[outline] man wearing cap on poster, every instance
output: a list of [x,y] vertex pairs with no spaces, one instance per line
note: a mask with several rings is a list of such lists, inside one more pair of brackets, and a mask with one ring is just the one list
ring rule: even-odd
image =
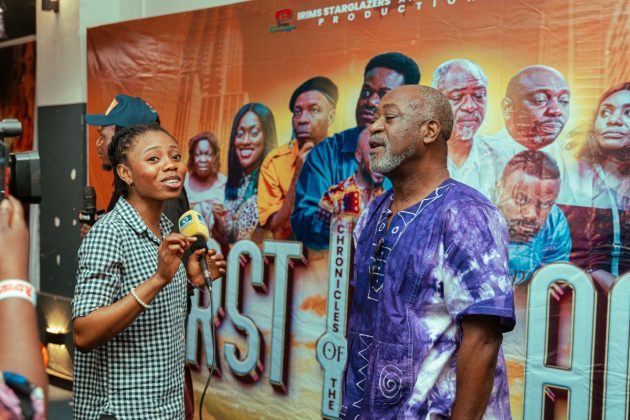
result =
[[306,158],[311,149],[318,144],[328,136],[328,130],[335,120],[335,109],[338,97],[338,88],[330,79],[320,76],[316,76],[302,83],[293,93],[290,100],[289,107],[293,115],[292,120],[293,133],[295,138],[288,143],[280,146],[270,152],[262,163],[261,167],[258,190],[258,205],[260,224],[271,230],[275,239],[282,240],[292,238],[290,218],[294,206],[295,190],[296,183]]
[[[139,125],[160,124],[159,116],[157,112],[141,98],[120,94],[113,100],[105,114],[92,114],[86,115],[85,120],[88,125],[98,126],[99,136],[96,141],[98,155],[101,160],[103,169],[107,171],[113,170],[108,155],[108,148],[115,133],[123,128]],[[189,204],[184,189],[178,199],[167,201],[164,206],[163,212],[175,226],[175,231],[177,231],[179,216],[189,209]],[[107,211],[113,208],[119,198],[115,191],[110,200]],[[85,237],[91,226],[87,224],[81,224],[81,237]]]
[[363,83],[357,103],[355,114],[357,126],[335,134],[314,147],[306,159],[296,185],[295,202],[294,209],[291,215],[291,225],[296,238],[312,249],[319,250],[328,248],[330,226],[326,220],[319,217],[319,204],[322,197],[327,190],[352,175],[358,169],[355,157],[359,133],[372,122],[376,109],[382,97],[389,91],[401,85],[417,85],[420,80],[420,70],[416,62],[400,52],[388,52],[373,57],[367,64],[364,72]]

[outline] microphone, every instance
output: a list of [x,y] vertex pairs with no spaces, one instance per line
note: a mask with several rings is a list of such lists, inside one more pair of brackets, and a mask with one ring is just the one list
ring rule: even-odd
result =
[[96,195],[94,187],[90,186],[84,187],[83,200],[83,210],[78,211],[78,218],[80,222],[93,226],[97,219],[96,204]]
[[[186,236],[193,237],[197,237],[196,241],[192,243],[190,249],[193,253],[199,249],[207,249],[207,241],[209,238],[209,231],[201,215],[194,210],[189,210],[180,217],[178,223],[180,233]],[[200,259],[200,263],[204,280],[208,289],[212,291],[212,279],[208,265],[204,254]],[[218,272],[214,266],[213,269],[213,273],[218,278]]]

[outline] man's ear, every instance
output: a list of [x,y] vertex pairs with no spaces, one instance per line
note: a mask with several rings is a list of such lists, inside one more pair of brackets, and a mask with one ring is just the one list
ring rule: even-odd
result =
[[126,165],[122,164],[118,164],[116,168],[117,173],[119,177],[120,177],[122,181],[129,185],[133,183],[133,179],[130,168]]
[[333,108],[333,109],[329,111],[327,118],[328,122],[328,127],[332,126],[335,120],[336,116],[336,109]]
[[357,149],[355,151],[355,159],[359,165],[360,164],[362,163],[362,154],[358,146]]
[[512,119],[513,111],[513,102],[510,98],[506,97],[502,100],[501,106],[502,108],[502,114],[505,122],[507,122]]
[[423,143],[428,144],[435,142],[439,137],[441,129],[441,124],[436,120],[429,120],[425,125],[425,133],[423,137]]

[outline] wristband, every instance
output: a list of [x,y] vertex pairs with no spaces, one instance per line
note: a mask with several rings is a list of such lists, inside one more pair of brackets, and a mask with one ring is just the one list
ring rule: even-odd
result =
[[0,280],[0,300],[11,298],[19,298],[30,301],[35,307],[36,303],[37,294],[32,284],[24,280],[12,279]]

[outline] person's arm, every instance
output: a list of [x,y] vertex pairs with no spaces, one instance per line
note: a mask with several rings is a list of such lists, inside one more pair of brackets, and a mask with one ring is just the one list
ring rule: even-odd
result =
[[[31,302],[21,298],[8,298],[0,300],[0,371],[9,371],[22,375],[30,382],[40,387],[47,395],[47,377],[43,363],[35,307]],[[13,279],[28,281],[28,266],[29,234],[24,218],[23,209],[20,203],[13,197],[0,201],[0,242],[3,246],[3,250],[0,254],[0,280]]]
[[[454,322],[459,323],[461,334],[456,367],[456,393],[452,413],[452,419],[472,419],[481,418],[486,409],[494,383],[499,351],[502,340],[502,333],[512,330],[515,324],[513,286],[508,270],[508,237],[507,224],[497,209],[488,203],[463,197],[455,200],[443,211],[444,246],[445,253],[443,264],[449,275],[444,276],[443,285],[445,303]],[[497,398],[507,398],[506,389],[498,389]]]
[[597,269],[588,273],[592,278],[599,286],[604,291],[608,292],[613,285],[616,279],[611,273],[602,269]]
[[554,205],[545,223],[548,226],[549,236],[545,244],[542,262],[544,264],[560,261],[569,261],[571,255],[572,243],[568,221],[560,208]]
[[[75,348],[85,352],[90,351],[108,341],[128,327],[145,309],[130,292],[127,296],[109,305],[100,307],[83,316],[75,317],[73,338]],[[173,278],[179,266],[183,254],[190,245],[190,239],[180,234],[171,234],[162,241],[158,250],[158,260],[156,273],[133,290],[144,304],[150,305],[158,294]],[[83,290],[90,288],[90,281],[83,285]],[[86,258],[91,254],[86,253]]]
[[462,339],[457,358],[456,379],[456,394],[452,412],[452,420],[465,419],[481,419],[487,406],[493,386],[498,354],[502,341],[502,334],[498,317],[478,315],[470,315],[463,318],[461,322],[462,332]]
[[308,142],[301,147],[296,162],[295,170],[293,174],[290,186],[286,196],[283,201],[281,206],[278,211],[272,214],[268,220],[267,224],[274,234],[274,239],[287,239],[285,237],[276,237],[276,232],[280,233],[283,236],[283,232],[289,232],[291,227],[291,214],[294,208],[295,198],[295,192],[297,181],[302,170],[306,158],[310,151],[314,146],[312,142]]
[[297,239],[303,242],[307,247],[319,250],[327,248],[328,244],[329,226],[323,223],[317,216],[320,199],[330,186],[334,185],[331,165],[339,163],[334,155],[329,138],[316,146],[307,156],[296,184],[294,208],[290,218],[292,229]]

